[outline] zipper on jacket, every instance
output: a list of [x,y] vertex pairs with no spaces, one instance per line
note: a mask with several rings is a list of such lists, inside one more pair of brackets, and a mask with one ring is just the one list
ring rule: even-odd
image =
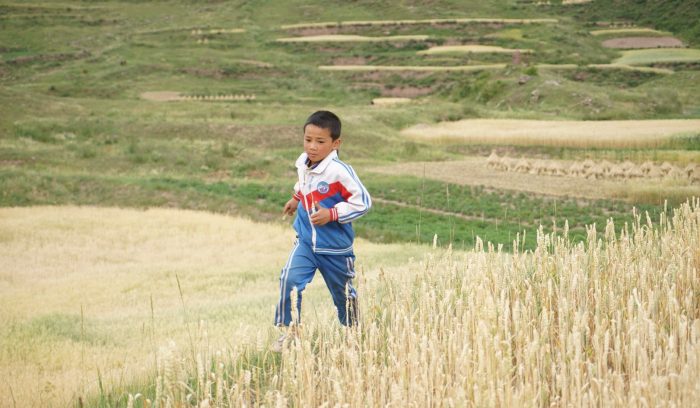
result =
[[[306,194],[304,194],[304,199],[307,206],[310,210],[304,210],[307,211],[307,216],[311,228],[312,236],[312,251],[315,252],[316,250],[316,231],[314,226],[309,216],[315,213],[315,209],[313,205],[313,201],[310,205],[307,199]],[[304,174],[302,186],[302,191],[306,190],[306,182],[310,169],[304,169]]]

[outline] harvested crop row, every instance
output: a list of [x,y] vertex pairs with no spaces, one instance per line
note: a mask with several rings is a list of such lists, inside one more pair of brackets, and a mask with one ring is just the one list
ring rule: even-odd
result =
[[627,161],[620,163],[613,163],[605,160],[598,162],[591,160],[568,162],[557,160],[532,160],[525,158],[518,159],[505,156],[500,157],[493,151],[486,161],[489,168],[498,170],[540,175],[580,177],[591,179],[615,179],[619,180],[630,179],[664,179],[695,184],[700,184],[700,167],[694,163],[690,163],[684,168],[665,162],[660,164],[648,161],[640,165]]
[[256,100],[256,94],[235,94],[213,95],[184,95],[179,92],[162,91],[158,92],[145,92],[140,95],[142,99],[161,102],[174,101],[233,101]]

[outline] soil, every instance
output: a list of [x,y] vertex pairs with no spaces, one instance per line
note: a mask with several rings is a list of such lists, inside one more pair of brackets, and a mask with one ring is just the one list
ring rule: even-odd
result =
[[333,58],[332,63],[332,65],[364,65],[368,62],[367,58],[359,56],[360,57],[339,57]]
[[434,89],[431,87],[414,87],[408,86],[402,87],[388,88],[381,84],[381,96],[411,98],[426,95],[432,93]]
[[607,48],[624,49],[664,48],[668,48],[683,47],[684,45],[680,40],[673,37],[625,37],[621,38],[614,38],[603,41],[602,45]]

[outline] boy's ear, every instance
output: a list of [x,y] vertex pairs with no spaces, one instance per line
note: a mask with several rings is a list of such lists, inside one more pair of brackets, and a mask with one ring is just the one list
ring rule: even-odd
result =
[[342,138],[339,137],[339,138],[333,141],[333,149],[335,150],[339,149],[339,148],[342,143]]

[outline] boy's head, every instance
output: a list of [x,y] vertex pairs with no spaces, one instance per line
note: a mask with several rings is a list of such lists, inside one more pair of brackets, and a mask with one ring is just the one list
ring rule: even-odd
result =
[[317,111],[308,118],[304,126],[304,149],[311,163],[318,163],[327,157],[333,150],[337,150],[342,142],[340,138],[341,132],[341,123],[339,118],[331,112],[327,111]]

